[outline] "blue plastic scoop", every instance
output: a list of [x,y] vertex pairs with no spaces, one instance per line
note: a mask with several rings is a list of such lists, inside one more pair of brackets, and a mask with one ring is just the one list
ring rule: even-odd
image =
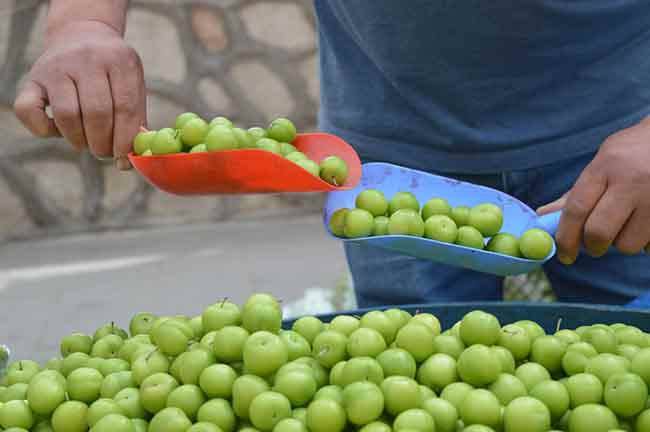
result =
[[[483,203],[494,203],[503,209],[504,223],[501,231],[519,236],[529,228],[541,228],[555,236],[561,213],[557,212],[540,217],[535,211],[519,200],[503,192],[490,188],[385,163],[369,163],[363,165],[361,179],[356,188],[346,191],[339,191],[328,193],[324,210],[324,223],[328,232],[336,238],[329,229],[329,221],[333,213],[340,208],[354,208],[356,196],[365,189],[376,189],[382,191],[388,200],[396,193],[401,191],[414,193],[421,205],[433,198],[444,198],[453,206],[466,206],[470,207]],[[508,256],[488,251],[418,237],[401,235],[388,235],[383,236],[341,239],[346,242],[361,243],[411,256],[492,274],[503,276],[527,273],[539,267],[554,256],[556,252],[555,243],[549,256],[542,260],[532,260]]]

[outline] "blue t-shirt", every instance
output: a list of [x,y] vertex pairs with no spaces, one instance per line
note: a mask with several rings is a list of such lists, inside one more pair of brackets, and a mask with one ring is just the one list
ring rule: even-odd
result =
[[431,171],[466,173],[491,173],[535,167],[595,151],[612,132],[631,126],[650,112],[650,0],[315,0],[319,29],[321,72],[321,94],[320,127],[340,135],[353,144],[364,160],[384,161]]

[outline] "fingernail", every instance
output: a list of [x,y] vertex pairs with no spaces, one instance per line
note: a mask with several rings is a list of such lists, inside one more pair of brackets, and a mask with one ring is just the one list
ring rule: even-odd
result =
[[115,162],[117,169],[122,170],[128,170],[132,167],[127,157],[121,156],[123,157],[120,157],[116,158]]
[[558,258],[561,263],[565,265],[571,265],[575,262],[574,258],[564,254],[558,253]]

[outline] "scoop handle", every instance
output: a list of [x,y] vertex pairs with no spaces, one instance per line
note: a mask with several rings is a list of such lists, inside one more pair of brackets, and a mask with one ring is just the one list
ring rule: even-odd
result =
[[538,225],[543,229],[553,236],[556,234],[559,224],[562,212],[560,209],[559,211],[553,212],[539,217],[537,220]]

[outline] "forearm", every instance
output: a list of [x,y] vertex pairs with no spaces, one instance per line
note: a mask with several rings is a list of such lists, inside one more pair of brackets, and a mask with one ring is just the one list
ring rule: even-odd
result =
[[56,32],[76,22],[91,21],[100,22],[111,27],[123,36],[125,29],[126,14],[129,0],[51,0],[50,3],[47,22],[46,40],[51,39]]

